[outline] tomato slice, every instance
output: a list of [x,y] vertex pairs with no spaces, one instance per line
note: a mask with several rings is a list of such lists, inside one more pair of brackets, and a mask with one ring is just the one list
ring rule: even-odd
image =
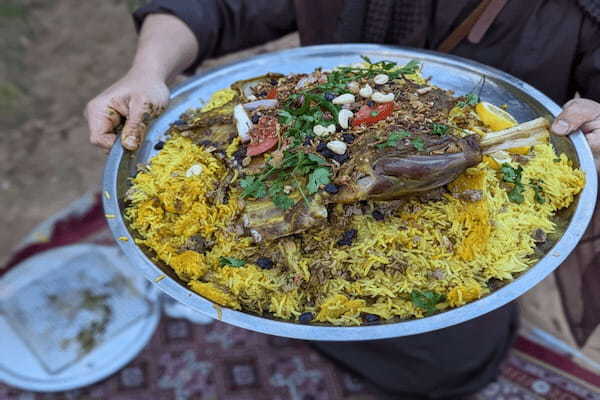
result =
[[394,102],[387,102],[389,103],[384,103],[371,107],[367,105],[362,106],[357,113],[352,122],[352,126],[356,126],[364,124],[372,124],[376,122],[384,119],[391,115],[394,108]]
[[277,90],[276,88],[272,88],[267,94],[266,99],[277,99]]
[[247,149],[247,156],[253,156],[261,154],[273,148],[278,143],[277,126],[278,125],[277,118],[270,116],[262,116],[250,132],[251,141]]

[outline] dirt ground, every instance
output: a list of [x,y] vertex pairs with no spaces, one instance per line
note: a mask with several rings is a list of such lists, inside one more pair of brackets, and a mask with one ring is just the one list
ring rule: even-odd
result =
[[[89,144],[86,123],[82,115],[83,109],[88,101],[125,73],[129,66],[136,45],[136,35],[130,15],[138,0],[99,0],[91,1],[69,0],[1,0],[0,6],[0,119],[3,141],[0,147],[0,199],[4,210],[0,215],[0,264],[5,260],[14,246],[37,224],[86,192],[98,188],[105,156]],[[254,54],[298,45],[297,35],[291,35],[270,44],[206,62],[201,68],[207,68]]]

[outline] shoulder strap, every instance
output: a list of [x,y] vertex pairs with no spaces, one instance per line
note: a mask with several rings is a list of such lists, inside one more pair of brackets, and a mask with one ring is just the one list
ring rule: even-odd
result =
[[456,29],[453,30],[450,34],[437,48],[438,51],[448,53],[455,49],[458,44],[466,37],[473,43],[479,43],[497,16],[506,4],[508,0],[482,0],[479,4]]

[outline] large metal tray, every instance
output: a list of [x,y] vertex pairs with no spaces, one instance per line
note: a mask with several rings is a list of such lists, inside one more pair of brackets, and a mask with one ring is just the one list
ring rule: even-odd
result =
[[[309,72],[318,67],[328,68],[360,61],[359,55],[364,54],[375,60],[387,59],[402,63],[417,59],[423,62],[423,74],[439,87],[454,90],[456,94],[464,94],[481,87],[481,99],[497,104],[506,104],[509,111],[521,122],[540,116],[551,118],[560,112],[560,107],[533,87],[503,72],[469,60],[427,51],[388,46],[361,44],[347,44],[306,47],[266,54],[210,71],[192,78],[172,90],[172,103],[164,114],[151,125],[146,139],[135,153],[126,152],[118,142],[112,149],[107,161],[103,182],[105,212],[117,216],[107,221],[115,238],[126,237],[128,241],[118,240],[119,245],[139,271],[170,296],[198,311],[233,325],[269,334],[311,340],[369,340],[404,336],[436,330],[463,322],[491,311],[515,299],[533,287],[557,268],[578,243],[591,219],[597,195],[597,176],[591,151],[582,133],[578,132],[566,138],[553,136],[552,141],[558,151],[565,154],[586,173],[586,185],[572,206],[560,213],[556,218],[560,234],[552,236],[541,260],[512,282],[481,299],[460,307],[421,319],[380,323],[375,325],[348,327],[337,327],[326,325],[305,325],[223,308],[189,290],[168,267],[151,261],[152,251],[134,244],[135,232],[129,229],[122,215],[125,205],[122,199],[129,185],[129,178],[135,174],[136,164],[148,162],[156,153],[152,146],[159,140],[163,139],[170,123],[188,108],[201,106],[213,92],[228,86],[235,81],[261,75],[267,72],[294,73]],[[156,280],[162,275],[166,275],[166,279]]]

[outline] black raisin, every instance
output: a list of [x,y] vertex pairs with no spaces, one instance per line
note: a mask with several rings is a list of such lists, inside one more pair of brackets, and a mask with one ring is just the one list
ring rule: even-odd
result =
[[329,156],[325,154],[327,157],[332,158],[340,164],[343,164],[350,159],[349,155],[346,153],[341,155],[334,153],[330,151],[333,154]]
[[304,146],[308,146],[312,145],[312,141],[314,138],[313,136],[309,135],[305,137],[303,144]]
[[160,141],[158,142],[154,145],[154,149],[157,150],[161,150],[164,146],[164,141]]
[[372,217],[377,221],[381,221],[385,218],[383,213],[382,212],[378,210],[374,210],[372,213]]
[[345,143],[350,144],[354,143],[355,137],[353,134],[344,134],[342,135],[342,139]]
[[325,185],[324,190],[328,193],[332,194],[336,194],[340,191],[339,190],[338,186],[332,183],[329,183]]
[[337,243],[338,246],[348,246],[352,244],[357,235],[357,230],[355,229],[349,229],[342,234],[342,237]]
[[270,258],[264,257],[259,257],[256,263],[263,269],[272,269],[274,264],[272,260]]
[[329,149],[327,147],[321,154],[327,158],[333,159],[337,159],[336,158],[338,155]]
[[313,320],[314,318],[314,314],[311,312],[303,312],[299,317],[299,322],[302,323],[307,323]]
[[243,162],[242,161],[246,156],[246,148],[244,147],[240,148],[233,154],[234,159],[239,163]]
[[380,320],[380,317],[377,315],[368,313],[363,315],[363,318],[365,322],[370,323],[376,322]]
[[257,124],[259,122],[261,115],[258,113],[256,113],[252,115],[251,120],[253,124]]
[[374,102],[372,100],[368,100],[366,104],[368,105],[366,106],[372,107],[374,106]]
[[317,145],[316,150],[316,151],[320,153],[327,149],[326,143],[322,142],[321,142]]
[[267,95],[267,92],[265,91],[261,91],[258,95],[258,96],[263,97]]
[[270,81],[270,82],[272,86],[276,86],[278,84],[278,80],[273,78]]
[[333,100],[336,96],[332,93],[328,92],[324,94],[325,99],[329,101]]
[[200,145],[206,147],[216,147],[216,143],[210,140],[203,140],[197,143]]

